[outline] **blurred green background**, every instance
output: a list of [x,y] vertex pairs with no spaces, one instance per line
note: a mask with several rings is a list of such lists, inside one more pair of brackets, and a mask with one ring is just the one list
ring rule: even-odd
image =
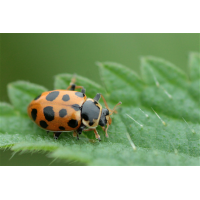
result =
[[[49,89],[53,89],[54,75],[61,73],[75,73],[86,77],[101,84],[97,66],[95,64],[96,61],[111,61],[120,63],[134,70],[140,75],[140,56],[152,55],[163,58],[173,63],[186,72],[188,72],[188,52],[193,51],[200,52],[200,34],[0,34],[0,90],[0,101],[9,101],[7,95],[6,87],[9,82],[20,80],[25,80],[45,86]],[[52,159],[46,157],[45,154],[30,154],[16,155],[11,159],[12,152],[0,150],[0,165],[65,165],[69,164],[59,161],[51,163]]]

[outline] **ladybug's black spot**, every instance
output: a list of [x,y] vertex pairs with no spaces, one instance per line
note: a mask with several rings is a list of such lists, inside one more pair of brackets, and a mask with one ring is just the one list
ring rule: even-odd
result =
[[67,110],[65,109],[61,109],[59,112],[59,116],[61,117],[65,117],[67,114]]
[[84,97],[86,95],[80,92],[76,92],[75,95],[79,97]]
[[40,98],[41,94],[37,96],[34,100],[36,100]]
[[74,104],[71,106],[75,111],[79,111],[81,108],[78,104]]
[[73,128],[77,127],[78,125],[78,121],[73,119],[71,119],[68,123],[69,126]]
[[63,95],[62,100],[65,101],[69,101],[70,99],[69,95],[68,94],[64,94],[66,95]]
[[44,128],[47,128],[48,124],[44,121],[42,121],[44,120],[40,121],[40,126]]
[[65,130],[66,129],[62,126],[59,126],[60,131],[61,130]]
[[54,114],[55,114],[53,110],[53,107],[49,106],[48,106],[43,109],[44,115],[46,120],[50,121],[54,120]]
[[37,116],[37,109],[32,109],[31,114],[32,117],[34,121],[36,120]]
[[48,101],[52,101],[56,99],[59,94],[59,91],[54,91],[50,93],[46,96],[46,100]]

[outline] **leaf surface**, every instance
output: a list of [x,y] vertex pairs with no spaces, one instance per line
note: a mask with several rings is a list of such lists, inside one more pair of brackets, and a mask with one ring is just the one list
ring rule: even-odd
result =
[[[189,66],[190,76],[188,76],[174,65],[162,59],[149,56],[141,58],[141,68],[142,76],[141,78],[128,68],[122,65],[116,63],[106,62],[98,64],[103,85],[101,86],[92,81],[80,76],[76,76],[76,84],[84,86],[88,97],[92,98],[98,93],[102,93],[105,97],[111,109],[121,100],[122,104],[118,110],[118,114],[113,114],[113,122],[108,130],[109,138],[104,137],[104,133],[100,127],[97,128],[102,140],[101,142],[96,141],[93,132],[84,132],[81,136],[79,141],[74,138],[71,133],[63,133],[57,141],[53,140],[52,133],[48,135],[28,118],[26,111],[28,105],[32,99],[47,89],[41,86],[23,81],[20,81],[9,84],[8,89],[9,98],[12,104],[4,103],[0,103],[0,148],[10,148],[14,151],[46,151],[48,156],[81,163],[84,165],[200,165],[200,92],[200,55],[197,53],[191,53],[189,57]],[[55,89],[66,89],[70,83],[71,79],[74,75],[66,74],[55,75]],[[99,102],[103,104],[103,100]],[[132,145],[136,145],[136,149]]]

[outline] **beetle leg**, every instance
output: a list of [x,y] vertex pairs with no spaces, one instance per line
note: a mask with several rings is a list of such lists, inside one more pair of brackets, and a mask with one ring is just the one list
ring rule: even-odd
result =
[[83,89],[81,91],[84,95],[86,91],[86,89],[82,86],[77,86],[74,84],[70,85],[69,88],[68,86],[66,90],[76,91],[74,90],[76,89]]
[[109,123],[107,123],[107,128],[105,130],[105,136],[108,138],[109,137],[107,132],[109,125]]
[[76,84],[75,83],[76,81],[75,74],[71,80],[70,84],[67,88],[66,90],[75,90]]
[[81,125],[77,130],[78,134],[80,135],[86,126],[82,124]]
[[78,135],[77,131],[73,131],[73,137],[77,137],[77,140],[79,140],[79,133]]
[[96,129],[92,129],[88,128],[90,129],[86,129],[83,131],[94,131],[96,139],[99,139],[97,140],[101,141],[100,136],[97,131]]
[[75,131],[73,131],[73,137],[77,137],[77,132]]
[[74,84],[73,86],[72,84],[73,88],[71,87],[71,90],[75,91],[73,90],[77,89],[81,89],[81,91],[84,95],[86,91],[86,89],[82,86],[77,86]]
[[77,140],[79,140],[79,133],[78,135],[77,131],[73,131],[73,137],[77,137]]
[[102,127],[101,125],[101,127],[105,133],[105,127]]
[[56,139],[57,140],[62,132],[54,132],[54,139]]
[[70,90],[74,91],[76,86],[74,83],[70,83],[70,84],[67,88],[66,90]]
[[81,126],[76,130],[78,131],[74,131],[73,134],[74,137],[77,137],[77,140],[79,140],[79,136],[82,132],[85,127],[84,123],[83,125],[82,123]]
[[70,86],[69,90],[74,91],[76,87],[76,86],[77,85],[74,84],[70,85]]
[[84,95],[86,93],[86,89],[83,87],[81,91]]
[[47,135],[49,132],[50,131],[46,131]]
[[105,133],[105,135],[108,139],[109,136],[107,132],[108,128],[109,125],[107,123],[107,128],[103,127],[101,127]]
[[95,128],[94,131],[96,139],[99,139],[97,140],[101,141],[100,136]]
[[84,95],[86,91],[84,87],[82,86],[76,86],[75,81],[76,83],[76,80],[75,75],[71,80],[70,84],[67,88],[66,90],[70,90],[74,91],[76,89],[83,89],[81,91]]

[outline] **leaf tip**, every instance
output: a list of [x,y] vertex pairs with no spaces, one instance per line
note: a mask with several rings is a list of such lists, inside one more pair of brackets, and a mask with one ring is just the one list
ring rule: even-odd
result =
[[140,58],[141,64],[144,64],[150,61],[158,60],[160,58],[157,58],[153,56],[141,56]]
[[195,52],[191,51],[189,53],[189,57],[191,57],[195,56],[200,57],[200,53],[199,52]]
[[13,84],[14,83],[9,83],[7,86],[7,88],[8,90],[12,88]]
[[95,64],[99,67],[103,67],[103,63],[99,61],[96,61]]
[[146,61],[146,57],[144,56],[140,56],[140,59],[141,63],[145,62]]

